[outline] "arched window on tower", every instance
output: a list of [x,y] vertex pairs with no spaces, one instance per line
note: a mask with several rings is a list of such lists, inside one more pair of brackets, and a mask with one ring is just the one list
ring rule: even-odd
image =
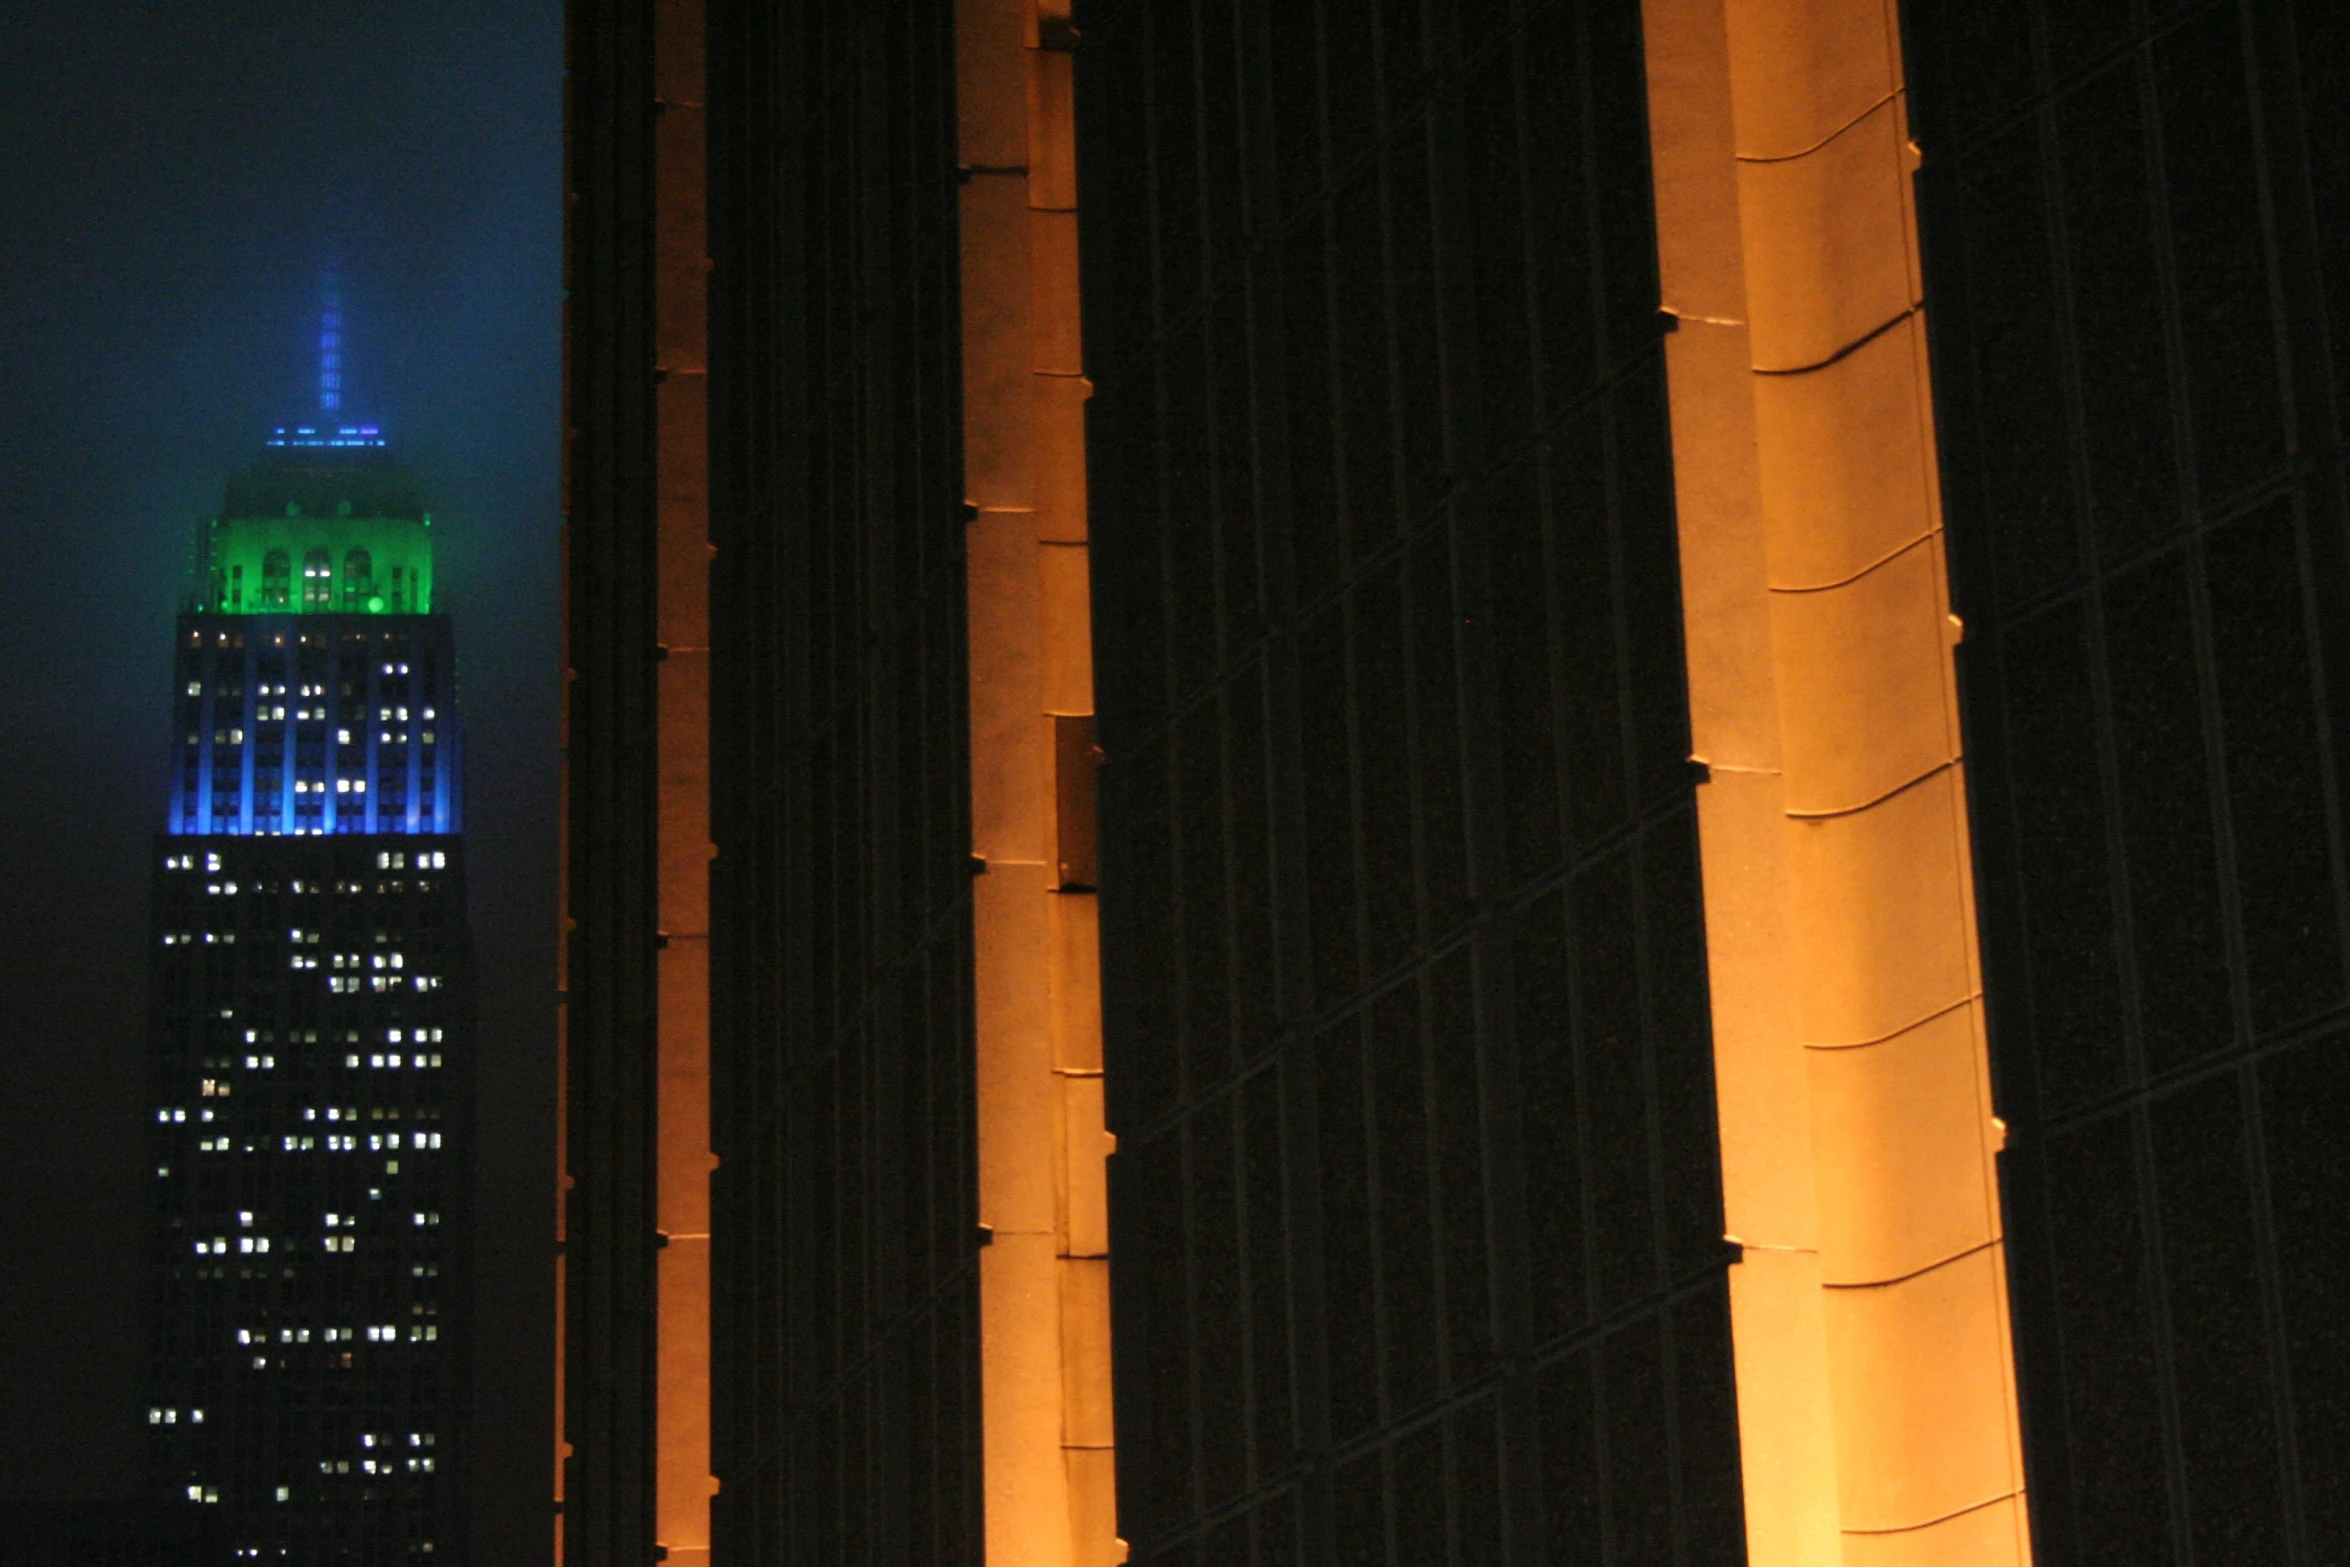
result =
[[272,549],[263,557],[261,607],[265,609],[284,609],[289,605],[291,565],[289,553],[282,549]]
[[303,606],[305,610],[323,610],[331,607],[333,582],[331,553],[323,548],[315,548],[307,552],[304,565]]
[[343,570],[343,607],[346,612],[358,612],[375,607],[369,602],[373,592],[371,555],[366,549],[354,548],[346,553]]

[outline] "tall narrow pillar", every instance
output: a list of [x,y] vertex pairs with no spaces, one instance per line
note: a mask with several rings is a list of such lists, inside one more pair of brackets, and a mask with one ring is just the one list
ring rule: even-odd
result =
[[1092,838],[1091,672],[1070,45],[1066,0],[958,0],[958,41],[972,819],[975,884],[980,1219],[991,1235],[981,1261],[983,1449],[987,1560],[1002,1567],[1103,1567],[1124,1557],[1115,1535],[1109,1364],[1105,1158]]
[[1750,1561],[1758,1567],[1996,1567],[2029,1561],[1988,1087],[1948,609],[1895,5],[1883,0],[1648,0],[1645,10],[1664,307],[1678,320],[1668,353],[1695,753],[1712,775],[1699,797],[1727,1218],[1745,1257],[1731,1275]]
[[709,901],[709,573],[704,54],[704,0],[654,0],[654,252],[656,651],[657,1020],[655,1204],[657,1229],[655,1539],[671,1567],[700,1567],[709,1560],[711,1475],[710,1294]]

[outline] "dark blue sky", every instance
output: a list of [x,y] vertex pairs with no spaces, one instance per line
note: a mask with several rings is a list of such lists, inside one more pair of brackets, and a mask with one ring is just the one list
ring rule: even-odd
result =
[[273,421],[307,409],[321,266],[341,252],[347,410],[380,419],[419,470],[436,504],[441,605],[456,615],[469,733],[469,823],[485,1008],[482,1433],[493,1467],[483,1560],[545,1549],[546,1302],[556,757],[561,13],[556,0],[0,0],[0,467],[0,1193],[0,1499],[125,1496],[136,1485],[142,1164],[139,1036],[150,837],[160,819],[170,629],[191,531]]

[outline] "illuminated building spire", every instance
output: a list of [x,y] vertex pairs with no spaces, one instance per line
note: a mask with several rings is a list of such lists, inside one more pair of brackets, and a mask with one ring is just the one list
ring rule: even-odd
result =
[[341,405],[341,343],[339,287],[335,271],[331,267],[324,276],[323,303],[319,344],[319,407],[323,416],[339,413]]

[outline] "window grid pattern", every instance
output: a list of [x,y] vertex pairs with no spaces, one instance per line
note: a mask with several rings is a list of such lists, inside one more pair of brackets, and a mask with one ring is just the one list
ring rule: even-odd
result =
[[1637,5],[1102,3],[1080,6],[1079,140],[1101,780],[1105,1073],[1110,1102],[1121,1528],[1137,1563],[1731,1562],[1743,1554],[1710,1057]]
[[173,773],[165,830],[180,834],[454,834],[462,831],[462,737],[455,704],[453,643],[448,616],[185,614],[179,624]]
[[159,836],[152,908],[149,1048],[153,1206],[148,1434],[155,1499],[216,1510],[218,1540],[242,1554],[379,1567],[464,1558],[468,1449],[472,979],[461,841],[405,835],[331,838]]
[[2338,86],[2350,62],[2350,22],[2328,5],[2120,4],[1917,6],[1905,23],[1922,168],[1919,192],[1966,725],[1995,1100],[2011,1131],[2003,1177],[2032,1514],[2042,1567],[2113,1562],[2335,1562],[2350,1531],[2350,1342],[2337,1301],[2350,1265],[2337,1217],[2350,1072],[2344,819],[2339,784],[2350,567],[2345,561],[2341,413],[2350,367],[2350,122]]
[[720,1168],[715,1176],[715,1381],[716,1551],[746,1566],[880,1560],[976,1565],[981,1551],[972,911],[967,742],[953,12],[946,5],[711,5],[713,582],[714,678],[713,1087]]

